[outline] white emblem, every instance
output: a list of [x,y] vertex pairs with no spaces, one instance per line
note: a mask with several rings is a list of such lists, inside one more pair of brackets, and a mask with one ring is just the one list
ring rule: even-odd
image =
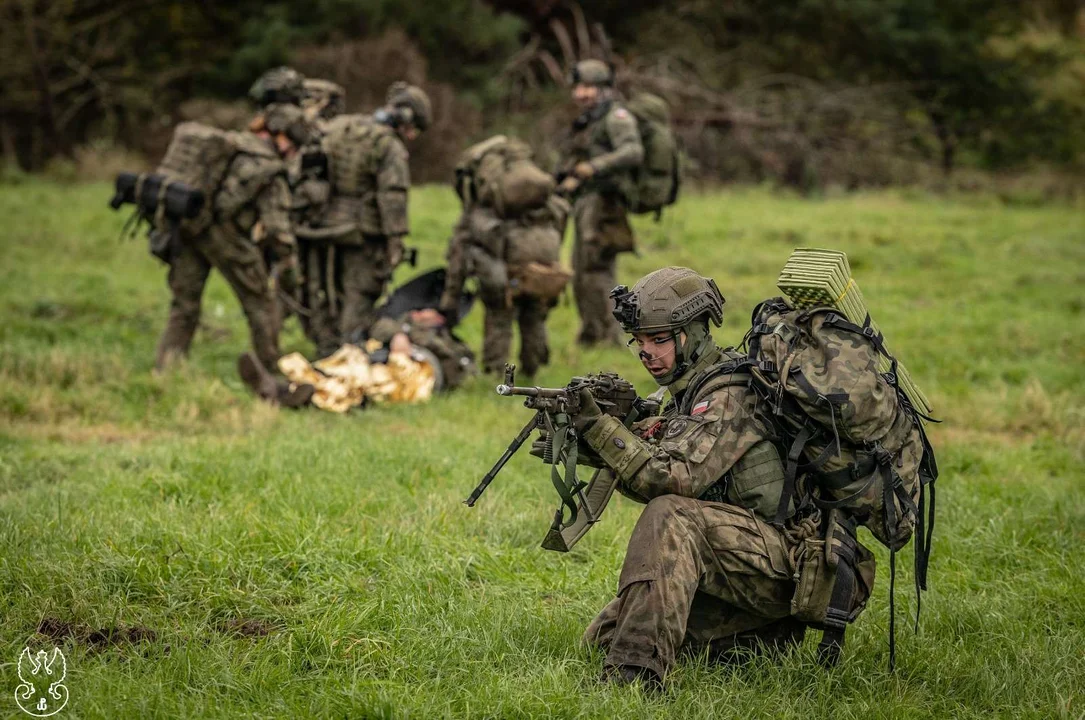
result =
[[54,648],[51,655],[42,649],[32,656],[27,646],[18,659],[18,675],[20,682],[15,691],[15,699],[20,708],[28,714],[37,717],[47,717],[55,714],[66,706],[68,699],[68,689],[62,684],[66,675],[66,661],[59,648]]

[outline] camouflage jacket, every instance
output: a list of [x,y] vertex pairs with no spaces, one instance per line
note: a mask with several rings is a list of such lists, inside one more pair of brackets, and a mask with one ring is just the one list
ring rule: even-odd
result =
[[363,234],[396,237],[408,234],[408,194],[410,183],[408,151],[393,128],[362,115],[344,115],[327,122],[323,146],[328,159],[331,184],[331,196],[324,224],[329,228],[353,223]]
[[244,236],[249,236],[269,248],[276,258],[288,257],[294,250],[295,244],[290,213],[292,204],[290,188],[287,180],[286,169],[270,141],[250,135],[242,143],[241,150],[230,165],[215,198],[215,209],[218,216],[231,219],[234,229]]
[[773,436],[766,423],[757,417],[758,396],[737,376],[724,376],[687,396],[687,392],[704,373],[738,355],[717,348],[700,359],[681,381],[667,389],[673,396],[661,416],[644,419],[627,430],[617,418],[604,416],[585,433],[584,440],[618,476],[620,492],[642,502],[667,494],[724,502],[750,509],[763,520],[770,521],[774,518],[784,482],[784,469],[777,449],[769,439]]
[[564,151],[561,165],[566,172],[581,161],[589,162],[593,166],[595,173],[587,186],[626,192],[632,181],[632,174],[643,162],[644,152],[636,119],[630,111],[614,100],[609,100],[580,115],[574,122],[572,133]]

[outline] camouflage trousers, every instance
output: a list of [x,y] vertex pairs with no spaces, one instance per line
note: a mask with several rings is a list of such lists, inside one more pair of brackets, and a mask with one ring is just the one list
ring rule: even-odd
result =
[[584,641],[606,650],[606,666],[629,665],[651,669],[662,677],[674,663],[678,650],[702,648],[747,632],[780,625],[779,621],[788,617],[795,586],[792,577],[794,570],[789,545],[782,533],[741,507],[671,495],[654,498],[642,513],[632,535],[620,577],[618,597],[606,606],[585,632]]
[[573,270],[573,291],[581,321],[577,342],[588,345],[603,342],[621,342],[623,337],[620,327],[612,314],[613,304],[608,295],[617,284],[616,273],[616,257],[620,249],[631,249],[633,245],[632,229],[629,224],[625,209],[617,199],[597,192],[588,192],[578,197],[573,208],[575,235],[572,260]]
[[395,268],[402,257],[402,239],[398,237],[374,236],[365,236],[360,246],[343,245],[336,247],[338,258],[338,272],[337,283],[341,292],[341,307],[339,311],[339,333],[342,340],[348,342],[369,331],[376,319],[376,305],[383,294]]
[[546,321],[551,306],[548,302],[535,297],[525,296],[515,297],[509,303],[506,297],[495,298],[484,292],[482,298],[485,309],[482,361],[484,372],[501,372],[510,355],[514,322],[518,325],[521,337],[519,370],[526,376],[533,377],[541,365],[549,363],[549,350]]
[[319,242],[299,241],[299,256],[303,281],[301,300],[307,314],[302,323],[307,337],[316,345],[319,356],[330,354],[343,344],[368,331],[376,319],[376,306],[402,253],[402,240],[368,235],[360,245],[334,244]]
[[268,272],[260,248],[245,237],[221,226],[213,226],[209,231],[195,238],[183,237],[171,260],[168,283],[172,296],[168,321],[159,342],[156,355],[156,368],[163,369],[173,358],[187,355],[200,319],[202,294],[212,268],[217,269],[229,284],[241,305],[248,322],[253,350],[265,367],[275,367],[280,354],[278,340],[280,321],[276,300],[269,285]]

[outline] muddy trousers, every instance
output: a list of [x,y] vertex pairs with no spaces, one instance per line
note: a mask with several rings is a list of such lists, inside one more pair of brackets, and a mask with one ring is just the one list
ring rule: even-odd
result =
[[607,605],[585,632],[584,641],[606,650],[606,666],[628,665],[651,669],[662,677],[672,667],[679,649],[695,649],[770,625],[790,615],[790,602],[795,590],[791,553],[782,533],[743,508],[666,494],[650,501],[633,531],[621,573],[617,598]]
[[522,296],[512,300],[511,306],[504,302],[504,298],[498,299],[484,297],[485,311],[483,345],[483,367],[485,372],[501,372],[510,355],[514,321],[519,327],[521,340],[519,371],[526,376],[534,376],[539,367],[549,362],[549,348],[545,322],[549,311],[549,302],[534,297]]
[[604,342],[620,343],[623,337],[620,326],[612,314],[613,302],[608,296],[617,284],[616,274],[617,256],[615,248],[633,248],[632,231],[624,209],[618,201],[595,192],[579,196],[573,207],[575,234],[572,262],[573,266],[573,291],[581,321],[577,342],[587,345]]
[[202,294],[212,267],[220,272],[238,299],[248,322],[253,350],[265,367],[274,368],[279,358],[278,331],[280,324],[276,300],[269,286],[268,273],[260,248],[240,234],[216,226],[196,238],[182,238],[171,260],[168,283],[172,296],[168,321],[157,348],[155,368],[162,369],[174,358],[187,355],[200,319]]

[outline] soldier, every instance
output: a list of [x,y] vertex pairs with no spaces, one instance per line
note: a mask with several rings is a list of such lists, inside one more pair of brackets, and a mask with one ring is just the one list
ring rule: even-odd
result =
[[289,265],[294,255],[294,239],[289,214],[291,201],[283,163],[308,139],[308,128],[299,107],[279,104],[270,106],[248,132],[234,135],[238,148],[214,197],[214,222],[206,231],[194,236],[182,233],[176,249],[170,257],[169,285],[172,295],[169,319],[158,346],[156,368],[163,369],[173,357],[186,355],[199,322],[201,297],[211,268],[217,268],[230,285],[241,304],[248,321],[254,351],[263,363],[273,363],[279,357],[277,309],[260,245],[266,246],[274,262]]
[[404,257],[403,237],[408,233],[407,199],[409,187],[408,153],[404,143],[415,140],[432,123],[432,108],[427,94],[417,87],[398,81],[389,88],[386,105],[371,116],[343,115],[328,122],[324,142],[331,184],[331,195],[322,230],[322,240],[331,246],[332,256],[325,264],[328,272],[323,293],[327,306],[321,315],[338,319],[337,327],[320,328],[318,345],[333,346],[365,333],[375,320],[375,306],[385,289],[394,269]]
[[621,103],[614,88],[614,78],[610,67],[599,60],[585,60],[574,68],[572,97],[582,112],[573,123],[571,140],[562,160],[561,190],[574,196],[575,245],[573,251],[573,287],[581,322],[578,343],[588,346],[602,342],[621,343],[621,332],[610,312],[612,305],[607,295],[616,283],[616,255],[634,250],[634,240],[625,205],[633,185],[633,173],[642,163],[644,154],[636,119]]
[[[500,372],[509,356],[514,322],[519,326],[521,338],[520,369],[529,378],[550,360],[545,320],[568,281],[568,274],[559,265],[560,248],[569,212],[568,202],[553,193],[553,179],[532,163],[530,147],[517,140],[498,135],[467,150],[457,172],[457,189],[465,206],[448,245],[448,278],[439,308],[454,322],[465,279],[472,276],[478,278],[480,295],[485,311],[482,363],[484,372]],[[517,188],[520,192],[501,192],[506,188]]]
[[[603,415],[589,392],[581,393],[582,411],[573,420],[585,442],[617,477],[619,492],[647,505],[633,532],[619,580],[618,595],[587,628],[585,641],[606,650],[604,680],[621,684],[640,680],[658,687],[680,649],[704,650],[720,658],[733,658],[737,650],[780,650],[802,641],[806,625],[791,617],[796,550],[812,529],[806,519],[799,524],[792,505],[787,505],[788,523],[773,525],[785,484],[785,470],[762,404],[739,367],[746,356],[715,345],[708,323],[722,324],[724,300],[714,282],[688,269],[670,267],[646,275],[632,289],[614,288],[615,316],[632,337],[629,346],[655,380],[671,397],[662,414],[626,428],[619,419]],[[870,590],[855,586],[852,608],[860,608]]]

